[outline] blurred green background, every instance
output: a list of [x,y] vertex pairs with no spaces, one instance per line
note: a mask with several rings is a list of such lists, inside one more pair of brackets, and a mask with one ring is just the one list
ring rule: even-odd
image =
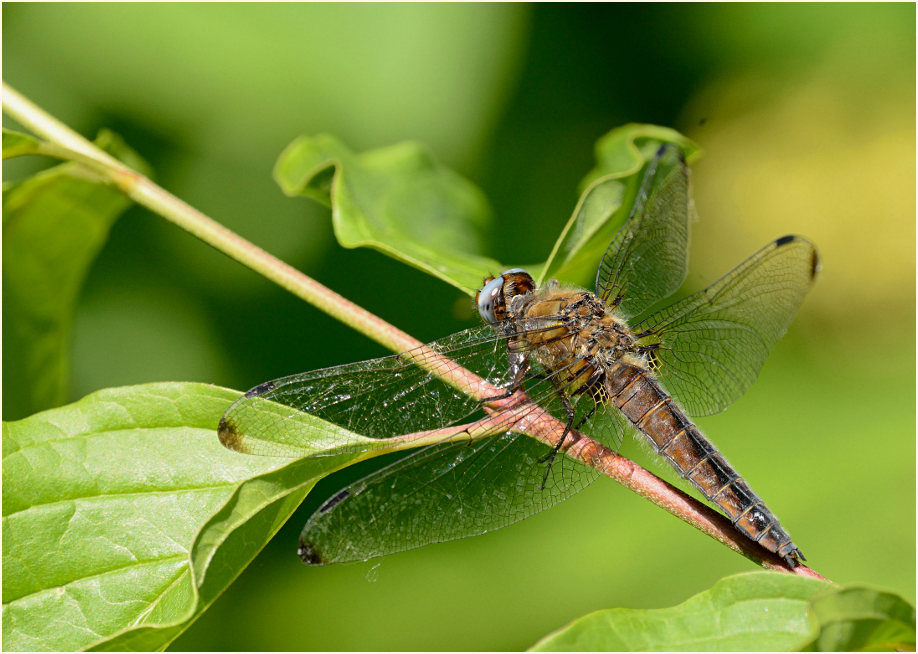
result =
[[[488,253],[506,262],[543,260],[575,205],[577,181],[591,168],[593,142],[610,128],[634,120],[679,128],[706,150],[693,172],[699,221],[694,229],[689,286],[703,287],[773,237],[800,232],[818,245],[824,266],[817,286],[750,392],[725,414],[699,423],[776,512],[816,569],[834,581],[881,586],[915,599],[915,5],[733,5],[432,5],[6,4],[3,11],[3,75],[8,83],[88,137],[104,126],[116,130],[153,165],[157,182],[237,232],[421,339],[430,340],[476,323],[469,300],[454,289],[372,251],[345,251],[334,243],[327,210],[306,200],[285,198],[271,180],[271,167],[283,147],[299,134],[329,131],[359,150],[415,138],[484,189],[494,206]],[[410,650],[521,649],[581,614],[600,608],[669,606],[753,565],[605,479],[555,509],[493,534],[352,565],[307,569],[296,558],[296,535],[317,504],[364,470],[346,470],[324,481],[231,589],[174,645],[174,649]],[[164,380],[206,381],[243,390],[277,376],[384,354],[377,346],[144,210],[133,207],[118,222],[85,284],[74,326],[72,398],[109,386]],[[23,417],[15,389],[16,372],[3,363],[3,418]],[[645,447],[630,442],[623,453],[649,465]],[[4,178],[23,176],[34,164],[5,164]]]

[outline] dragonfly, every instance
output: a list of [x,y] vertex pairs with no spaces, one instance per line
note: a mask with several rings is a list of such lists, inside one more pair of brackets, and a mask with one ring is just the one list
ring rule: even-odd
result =
[[[778,237],[705,289],[658,309],[659,304],[679,289],[687,275],[689,228],[693,213],[688,169],[680,149],[665,144],[646,162],[632,208],[600,260],[592,292],[553,281],[539,287],[528,272],[517,267],[485,280],[475,299],[483,324],[400,354],[283,377],[254,387],[229,407],[218,425],[221,443],[240,452],[270,456],[322,456],[331,451],[369,458],[395,442],[424,446],[335,493],[314,512],[301,532],[298,553],[310,565],[362,560],[448,540],[477,535],[512,524],[568,498],[595,479],[608,458],[616,456],[626,432],[644,438],[656,453],[726,516],[738,531],[793,567],[806,559],[774,514],[690,418],[718,413],[747,392],[772,348],[787,329],[820,270],[816,249],[805,237]],[[300,428],[304,418],[321,421],[335,446],[327,451],[313,441],[326,432]],[[599,456],[572,456],[587,441]]]

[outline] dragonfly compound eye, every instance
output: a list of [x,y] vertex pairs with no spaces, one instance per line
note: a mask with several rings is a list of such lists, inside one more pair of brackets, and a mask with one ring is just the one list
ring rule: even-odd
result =
[[490,324],[495,324],[498,320],[497,314],[504,314],[503,297],[502,293],[504,282],[503,277],[500,276],[486,281],[483,287],[476,296],[476,300],[479,313],[484,321]]
[[479,312],[483,320],[490,324],[495,324],[507,317],[507,306],[513,297],[530,292],[535,286],[533,279],[526,271],[520,268],[514,268],[506,271],[496,278],[486,279],[484,285],[477,295],[476,300]]

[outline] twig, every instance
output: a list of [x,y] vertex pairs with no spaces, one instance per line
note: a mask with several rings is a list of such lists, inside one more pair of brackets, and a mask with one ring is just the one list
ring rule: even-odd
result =
[[137,203],[164,217],[209,245],[246,266],[302,299],[396,353],[423,345],[417,340],[312,279],[229,230],[106,153],[34,104],[3,82],[2,87],[3,112],[34,133],[70,151],[74,160],[90,168]]

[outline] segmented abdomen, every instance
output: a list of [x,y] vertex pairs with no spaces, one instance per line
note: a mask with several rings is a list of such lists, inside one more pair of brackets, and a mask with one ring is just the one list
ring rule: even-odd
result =
[[739,530],[767,549],[779,555],[792,566],[804,558],[774,515],[710,442],[704,436],[652,377],[632,365],[620,363],[606,374],[605,385],[609,398],[652,444],[657,453],[666,458],[673,467],[703,493],[706,498],[721,508]]

